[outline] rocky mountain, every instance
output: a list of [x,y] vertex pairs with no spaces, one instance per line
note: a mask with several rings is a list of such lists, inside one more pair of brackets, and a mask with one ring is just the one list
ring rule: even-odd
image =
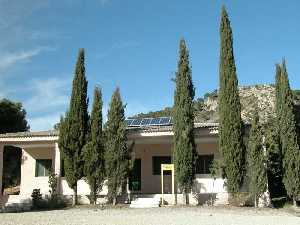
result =
[[[241,106],[241,115],[244,122],[250,122],[255,108],[256,106],[258,109],[261,122],[265,122],[273,116],[275,112],[275,87],[272,85],[256,85],[254,86],[245,86],[239,87],[239,91]],[[196,112],[196,121],[200,122],[211,121],[218,122],[218,96],[216,92],[211,96],[208,94],[206,98],[204,99],[203,104],[203,108],[202,112]],[[203,118],[203,114],[208,114],[209,116]]]
[[[259,113],[261,123],[266,123],[270,118],[274,117],[275,113],[275,86],[263,84],[264,85],[244,86],[239,87],[240,100],[241,104],[241,115],[244,122],[250,122],[255,108],[257,106]],[[195,122],[218,122],[218,94],[217,90],[213,91],[213,92],[204,94],[204,97],[196,99],[194,102],[195,112]],[[139,114],[133,117],[136,118],[156,117],[163,116],[171,116],[172,111],[172,107],[166,107],[165,109],[153,112]],[[295,108],[296,110],[300,108],[300,90],[294,90],[293,93],[294,94]]]

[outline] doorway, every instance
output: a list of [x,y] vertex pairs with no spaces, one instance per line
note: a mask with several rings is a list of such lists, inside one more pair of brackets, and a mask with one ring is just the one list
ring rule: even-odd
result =
[[135,159],[132,171],[131,172],[129,178],[129,190],[132,191],[140,191],[141,189],[141,159]]

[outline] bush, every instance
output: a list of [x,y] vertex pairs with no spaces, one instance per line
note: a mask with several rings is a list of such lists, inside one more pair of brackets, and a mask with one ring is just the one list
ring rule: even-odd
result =
[[49,176],[49,180],[48,182],[50,190],[50,192],[49,190],[51,196],[53,196],[57,195],[57,191],[58,179],[56,174],[52,172],[51,173]]
[[32,205],[33,209],[38,210],[39,210],[60,209],[66,207],[67,205],[66,201],[59,195],[51,195],[49,198],[47,195],[45,199],[43,199],[39,189],[34,189],[31,196],[32,198]]
[[239,206],[237,207],[246,206],[252,206],[253,204],[253,200],[250,193],[246,192],[238,192],[240,193],[230,194],[228,201],[229,199],[229,204],[233,206]]
[[49,198],[44,199],[46,200],[46,205],[47,209],[58,209],[65,208],[67,206],[67,202],[59,195],[56,195]]
[[33,191],[31,195],[32,199],[32,205],[34,209],[35,209],[39,208],[42,201],[42,196],[40,192],[40,189],[33,189]]

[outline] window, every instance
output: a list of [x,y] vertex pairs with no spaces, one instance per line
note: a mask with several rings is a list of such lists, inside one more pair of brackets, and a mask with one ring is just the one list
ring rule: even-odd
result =
[[49,176],[51,172],[52,168],[52,160],[50,159],[37,159],[36,162],[35,176],[37,177],[44,176]]
[[[153,175],[160,175],[161,173],[161,164],[170,164],[171,162],[171,157],[169,156],[153,156],[152,159],[152,171]],[[171,175],[171,171],[166,171],[165,170],[164,175]]]
[[210,174],[210,168],[213,162],[214,156],[215,155],[198,155],[196,162],[196,174]]

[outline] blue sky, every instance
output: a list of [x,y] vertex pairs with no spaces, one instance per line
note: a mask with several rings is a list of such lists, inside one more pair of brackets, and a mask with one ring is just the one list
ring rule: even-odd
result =
[[300,89],[300,79],[298,75],[300,70],[300,26],[299,1],[291,0],[284,3],[280,0],[264,1],[255,0],[249,1],[233,1],[192,0],[188,1],[170,0],[81,0],[0,0],[0,98],[5,97],[15,101],[21,101],[26,109],[31,130],[40,130],[51,129],[67,109],[76,58],[80,46],[86,49],[86,73],[89,84],[89,97],[95,85],[102,86],[104,97],[104,113],[106,113],[111,94],[116,86],[120,87],[123,100],[127,105],[126,114],[128,116],[141,112],[160,109],[173,104],[174,83],[170,81],[176,72],[179,38],[185,38],[190,52],[190,59],[192,67],[194,84],[196,88],[196,98],[218,87],[219,36],[220,7],[225,4],[229,14],[234,36],[234,49],[240,86],[265,83],[272,83],[274,79],[274,64],[286,57],[291,86],[296,89]]

